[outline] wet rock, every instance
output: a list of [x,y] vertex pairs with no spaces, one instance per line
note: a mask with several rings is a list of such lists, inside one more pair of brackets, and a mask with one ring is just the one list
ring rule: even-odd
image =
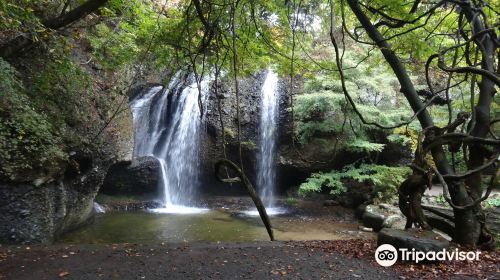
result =
[[447,234],[450,238],[454,238],[455,234],[455,229],[454,222],[448,220],[431,213],[426,215],[426,219],[429,225],[436,229],[437,229]]
[[393,245],[396,249],[402,248],[406,248],[410,250],[414,249],[418,251],[428,252],[431,251],[440,251],[449,247],[449,241],[448,241],[440,235],[432,231],[422,231],[415,229],[403,230],[397,229],[393,229],[383,228],[378,234],[377,241],[378,245],[385,244],[389,244]]
[[384,210],[391,210],[392,208],[392,206],[388,204],[384,203],[381,203],[377,206],[380,206],[378,207]]
[[26,217],[32,214],[31,213],[29,210],[23,209],[24,210],[20,210],[19,212],[21,216]]
[[0,244],[25,244],[42,243],[51,244],[62,233],[73,229],[86,223],[93,215],[93,200],[104,175],[100,168],[91,168],[81,175],[63,180],[53,181],[37,186],[31,183],[20,183],[12,184],[0,183],[0,204],[2,208],[0,218]]
[[162,202],[155,200],[151,200],[149,201],[126,201],[120,202],[120,201],[108,203],[102,206],[107,210],[105,211],[136,211],[149,209],[158,208],[162,207]]
[[383,221],[382,228],[392,228],[399,220],[400,222],[402,218],[400,216],[396,215],[392,215],[388,217]]
[[122,161],[115,164],[110,167],[105,177],[101,192],[108,195],[138,195],[154,193],[158,192],[158,180],[160,172],[160,163],[155,157],[140,157],[131,161]]
[[362,203],[364,204],[361,204],[356,208],[355,213],[356,217],[360,219],[361,219],[366,210],[368,204],[366,203]]
[[[428,221],[430,225],[446,233],[451,236],[455,235],[454,234],[454,225],[453,218],[454,214],[452,209],[448,207],[436,206],[435,205],[421,204],[424,210],[424,214],[428,217]],[[490,231],[494,234],[500,235],[500,207],[485,208],[484,210],[486,218],[486,223],[488,226]],[[442,217],[450,217],[447,219]],[[494,193],[493,197],[496,195]]]
[[368,227],[373,229],[373,231],[377,232],[381,230],[384,222],[385,218],[384,216],[379,214],[373,213],[367,211],[363,214],[362,218],[362,222],[365,227]]
[[142,96],[142,95],[147,93],[147,89],[159,86],[163,87],[163,85],[158,83],[145,83],[134,87],[128,92],[129,100],[130,101],[131,101]]

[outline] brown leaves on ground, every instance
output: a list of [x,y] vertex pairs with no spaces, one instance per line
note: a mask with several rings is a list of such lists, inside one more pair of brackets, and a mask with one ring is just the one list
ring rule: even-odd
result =
[[[448,261],[430,264],[418,264],[407,262],[398,262],[390,268],[383,269],[394,269],[401,275],[402,279],[448,279],[453,278],[457,279],[461,278],[470,277],[478,279],[500,279],[500,254],[498,250],[493,251],[481,251],[480,257],[480,261]],[[313,249],[319,249],[326,253],[331,253],[335,252],[352,257],[369,261],[372,265],[380,267],[375,260],[374,255],[377,245],[375,240],[351,239],[353,240],[323,241],[305,241],[305,247]],[[461,248],[454,243],[450,248],[451,251],[457,248],[462,251],[469,251],[469,249]]]

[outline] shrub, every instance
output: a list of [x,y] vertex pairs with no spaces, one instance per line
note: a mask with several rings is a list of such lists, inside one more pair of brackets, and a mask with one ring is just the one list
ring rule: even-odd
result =
[[314,173],[303,183],[299,186],[299,194],[304,195],[313,192],[319,192],[326,188],[330,189],[330,194],[335,195],[345,192],[347,188],[344,184],[344,180],[351,179],[360,182],[367,182],[374,185],[374,194],[384,200],[388,199],[397,193],[397,189],[399,186],[412,171],[406,167],[391,167],[383,165],[367,164],[361,164],[358,168],[353,165],[348,165],[341,172],[333,171],[326,173]]

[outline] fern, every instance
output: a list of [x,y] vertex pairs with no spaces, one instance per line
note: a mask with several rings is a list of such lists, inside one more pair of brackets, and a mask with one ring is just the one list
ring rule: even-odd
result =
[[345,180],[353,180],[361,183],[366,182],[373,185],[375,195],[383,199],[386,199],[396,194],[398,187],[411,172],[410,168],[404,167],[391,167],[383,165],[367,164],[361,164],[358,168],[353,165],[348,165],[341,172],[333,171],[326,173],[314,173],[303,183],[299,186],[299,194],[303,196],[313,192],[320,192],[325,188],[330,189],[330,194],[335,195],[341,194],[347,190],[347,188],[344,183]]
[[347,145],[347,150],[355,152],[380,152],[384,149],[385,145],[384,144],[374,143],[361,139],[357,139],[354,141]]

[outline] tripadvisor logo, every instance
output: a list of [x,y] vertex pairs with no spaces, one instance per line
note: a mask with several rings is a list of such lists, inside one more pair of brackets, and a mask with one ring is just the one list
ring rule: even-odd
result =
[[381,244],[376,250],[375,254],[375,258],[378,264],[385,267],[391,266],[397,261],[398,257],[397,251],[395,247],[389,244]]
[[398,250],[393,246],[389,244],[382,244],[375,250],[375,259],[378,264],[385,267],[392,266],[398,259],[402,261],[411,261],[417,263],[424,261],[442,261],[449,260],[447,261],[459,260],[478,261],[481,252],[477,251],[459,251],[457,248],[453,251],[448,251],[445,249],[438,251],[430,251],[426,252],[413,249],[401,248]]

